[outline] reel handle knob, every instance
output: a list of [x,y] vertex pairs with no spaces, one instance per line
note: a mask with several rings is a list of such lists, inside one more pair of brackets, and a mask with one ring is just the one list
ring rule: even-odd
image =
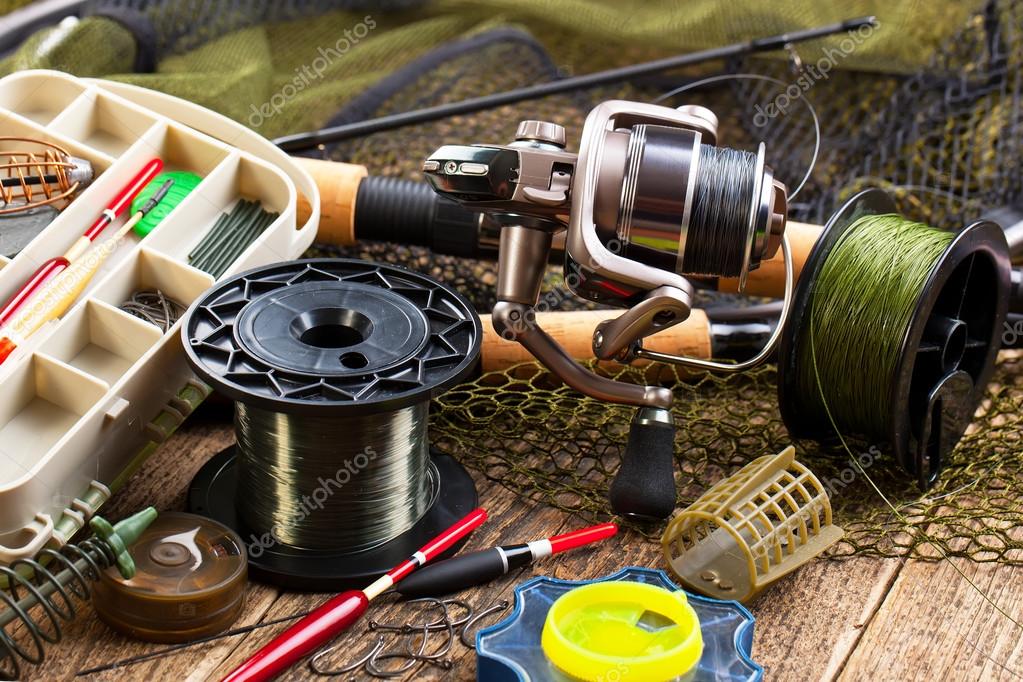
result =
[[620,515],[642,520],[664,520],[675,510],[676,492],[674,477],[674,437],[675,429],[670,411],[660,408],[643,407],[638,410],[632,422],[628,441],[619,471],[610,488],[609,495],[613,510]]
[[566,146],[566,132],[564,127],[555,123],[536,120],[523,120],[518,124],[514,138],[518,142],[536,142],[553,146],[562,149]]

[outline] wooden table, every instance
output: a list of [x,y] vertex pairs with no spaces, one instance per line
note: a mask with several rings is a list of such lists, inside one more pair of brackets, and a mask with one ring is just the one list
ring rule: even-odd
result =
[[[987,603],[958,572],[957,568],[1017,620],[1023,621],[1023,569],[956,561],[956,565],[891,559],[858,558],[845,560],[818,560],[777,584],[751,606],[756,618],[754,658],[765,667],[767,680],[1007,680],[1023,678],[1023,632]],[[183,509],[187,483],[208,458],[233,441],[230,424],[198,415],[166,443],[103,511],[108,518],[117,519],[150,503],[163,510]],[[659,546],[628,531],[606,543],[554,559],[463,596],[480,608],[511,597],[513,586],[535,573],[568,578],[599,577],[626,565],[663,567]],[[190,680],[219,679],[285,626],[277,625],[126,668],[92,675],[91,679]],[[66,641],[49,647],[46,666],[31,670],[32,679],[69,679],[80,670],[161,648],[157,645],[138,643],[112,632],[85,607],[85,614],[66,627]],[[473,548],[548,535],[579,524],[558,511],[524,502],[475,473],[482,501],[492,518],[470,541]],[[275,587],[251,583],[245,613],[235,627],[263,622],[305,610],[322,601],[323,595],[285,593]],[[427,668],[406,679],[475,679],[475,654],[456,642],[453,669],[448,672]],[[380,620],[414,617],[415,613],[389,603],[371,614]],[[338,662],[347,660],[369,642],[360,628],[349,652],[339,653]],[[306,667],[295,667],[287,679],[314,678]]]

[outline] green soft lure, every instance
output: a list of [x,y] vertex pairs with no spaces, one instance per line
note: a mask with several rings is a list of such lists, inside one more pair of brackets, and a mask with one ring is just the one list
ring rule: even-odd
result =
[[134,230],[139,237],[146,237],[197,187],[202,180],[202,176],[186,171],[168,171],[157,175],[133,200],[131,208],[132,213],[138,211],[145,203],[168,179],[173,180],[173,184],[164,199],[140,221],[135,225]]

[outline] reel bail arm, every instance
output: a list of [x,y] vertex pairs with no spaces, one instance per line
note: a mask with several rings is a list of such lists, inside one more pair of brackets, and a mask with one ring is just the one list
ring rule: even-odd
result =
[[[674,425],[671,410],[673,395],[668,388],[619,382],[599,375],[583,367],[537,323],[535,307],[552,241],[551,232],[520,226],[507,226],[502,229],[499,262],[498,302],[493,309],[492,320],[495,329],[503,338],[520,343],[538,360],[575,390],[600,400],[639,406],[631,425],[629,438],[619,471],[609,490],[612,507],[618,513],[635,518],[663,519],[672,513],[676,500],[674,477]],[[679,322],[689,315],[688,298],[683,313],[674,321]],[[613,324],[628,316],[631,310],[617,320],[608,321]],[[594,340],[601,334],[599,326]]]
[[538,324],[535,309],[553,236],[546,230],[521,226],[505,226],[502,230],[499,260],[497,302],[492,312],[492,322],[496,332],[506,339],[520,343],[545,366],[573,388],[596,399],[631,405],[670,409],[673,394],[667,388],[624,383],[604,377],[584,368]]

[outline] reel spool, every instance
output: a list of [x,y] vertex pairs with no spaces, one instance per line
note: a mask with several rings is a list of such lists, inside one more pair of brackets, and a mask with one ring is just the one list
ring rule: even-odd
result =
[[146,529],[130,549],[136,568],[134,577],[127,579],[111,567],[102,572],[93,592],[93,604],[99,617],[114,629],[131,637],[151,642],[174,643],[190,641],[222,632],[238,619],[244,607],[247,571],[245,548],[240,538],[226,526],[207,518],[185,513],[163,513]]
[[182,330],[188,359],[200,378],[236,401],[236,445],[214,456],[193,480],[189,493],[189,510],[214,518],[237,531],[249,544],[249,568],[254,577],[296,590],[337,590],[369,582],[409,556],[425,542],[477,506],[474,481],[451,457],[430,450],[426,432],[429,399],[468,376],[476,367],[482,331],[478,316],[463,296],[428,277],[398,267],[344,259],[317,259],[283,263],[248,271],[214,287],[192,306]]
[[[791,318],[783,334],[779,354],[779,403],[786,426],[794,437],[825,439],[835,435],[828,413],[832,414],[842,435],[887,441],[901,466],[917,479],[921,490],[932,486],[946,460],[968,426],[993,371],[1008,304],[1010,263],[1004,234],[996,224],[986,221],[975,222],[953,236],[930,268],[897,346],[893,372],[888,386],[886,423],[868,432],[855,432],[842,421],[841,396],[836,386],[821,385],[819,389],[832,394],[821,399],[820,391],[803,390],[823,363],[847,363],[846,357],[816,357],[817,370],[806,360],[813,338],[814,302],[820,298],[822,270],[861,217],[898,213],[888,194],[872,188],[857,195],[832,216],[814,246],[799,277]],[[844,371],[861,372],[867,368],[848,366]]]
[[[686,107],[683,112],[696,113],[709,120],[709,129],[701,130],[646,124],[606,132],[593,163],[598,171],[593,198],[593,227],[605,248],[630,260],[681,275],[708,275],[739,278],[743,289],[747,275],[779,250],[787,212],[786,189],[766,163],[764,143],[759,144],[757,153],[715,146],[716,119],[712,113],[699,107]],[[603,302],[613,290],[580,285],[574,289],[582,296]],[[570,264],[583,260],[570,252]]]

